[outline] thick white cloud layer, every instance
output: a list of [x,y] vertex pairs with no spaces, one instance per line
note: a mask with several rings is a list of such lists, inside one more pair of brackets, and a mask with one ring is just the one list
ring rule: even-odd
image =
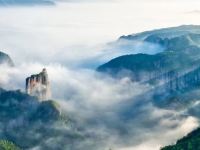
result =
[[[184,111],[175,111],[156,108],[149,102],[145,101],[143,106],[138,106],[136,97],[152,88],[150,86],[132,82],[127,77],[120,80],[110,78],[110,77],[100,74],[90,70],[82,69],[73,69],[67,68],[59,64],[54,64],[44,65],[37,63],[32,64],[30,63],[25,63],[15,68],[10,68],[6,66],[0,66],[0,72],[1,76],[0,80],[1,86],[7,89],[20,89],[24,90],[25,78],[31,74],[36,73],[41,71],[43,67],[46,67],[49,74],[53,94],[53,98],[58,102],[63,110],[70,116],[78,122],[78,126],[84,127],[86,132],[95,135],[96,138],[88,141],[96,145],[96,149],[100,149],[104,147],[107,149],[111,148],[119,150],[144,150],[148,147],[150,149],[159,150],[159,148],[165,145],[171,144],[191,131],[198,126],[198,120],[193,117],[184,115]],[[126,112],[126,107],[122,106],[125,104],[129,107],[129,102],[132,107],[130,111],[130,116],[124,120],[123,112]],[[84,142],[79,144],[84,148]]]

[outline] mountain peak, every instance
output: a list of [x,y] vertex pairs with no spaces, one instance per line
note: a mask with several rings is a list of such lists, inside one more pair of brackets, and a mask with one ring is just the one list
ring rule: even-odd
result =
[[43,101],[43,100],[47,100],[51,97],[50,84],[47,71],[45,67],[39,74],[31,75],[30,77],[26,78],[26,93],[30,95],[35,96],[40,100]]

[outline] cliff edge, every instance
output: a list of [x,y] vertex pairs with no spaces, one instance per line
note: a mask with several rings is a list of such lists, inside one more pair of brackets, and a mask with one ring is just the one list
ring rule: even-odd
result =
[[51,97],[50,83],[49,80],[47,70],[44,68],[39,74],[31,75],[30,77],[26,78],[26,93],[32,96],[36,96],[38,99],[42,101],[50,99]]

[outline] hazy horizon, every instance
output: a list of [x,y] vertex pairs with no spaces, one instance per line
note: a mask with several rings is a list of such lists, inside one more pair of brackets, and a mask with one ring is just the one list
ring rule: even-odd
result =
[[39,61],[46,64],[54,62],[69,66],[75,66],[99,56],[106,43],[116,41],[120,36],[154,29],[178,26],[186,24],[193,24],[198,25],[200,22],[196,17],[200,16],[198,5],[200,2],[195,0],[191,1],[184,0],[184,1],[177,0],[173,1],[161,0],[162,1],[155,0],[149,1],[145,0],[139,1],[141,2],[128,0],[124,1],[117,0],[103,1],[68,1],[63,0],[59,1],[54,1],[55,5],[49,6],[40,5],[32,6],[23,5],[1,6],[0,9],[0,39],[1,41],[0,46],[1,50],[11,55],[14,60],[18,64],[24,61]]

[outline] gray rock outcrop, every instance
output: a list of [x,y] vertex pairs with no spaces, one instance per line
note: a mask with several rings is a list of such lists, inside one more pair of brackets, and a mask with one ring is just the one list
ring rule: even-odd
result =
[[32,96],[36,96],[38,99],[42,101],[47,100],[51,98],[50,83],[48,77],[47,70],[44,68],[41,73],[34,75],[29,76],[31,77],[26,78],[26,93]]

